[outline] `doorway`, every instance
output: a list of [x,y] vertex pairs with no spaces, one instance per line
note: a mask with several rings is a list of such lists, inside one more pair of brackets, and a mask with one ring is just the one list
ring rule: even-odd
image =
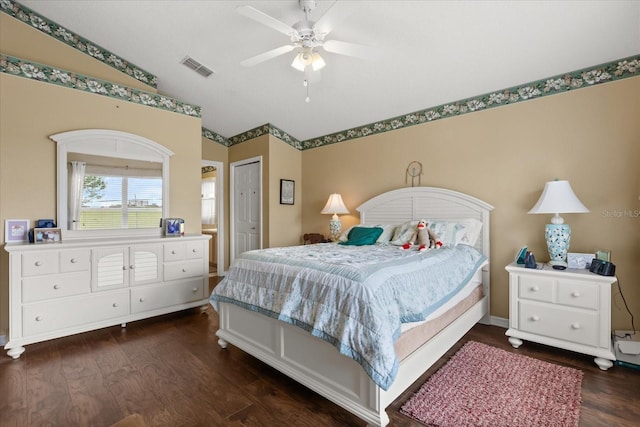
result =
[[225,258],[224,249],[224,200],[223,196],[224,192],[224,178],[223,163],[216,161],[202,160],[201,201],[202,233],[211,236],[209,251],[209,277],[215,276],[224,275]]

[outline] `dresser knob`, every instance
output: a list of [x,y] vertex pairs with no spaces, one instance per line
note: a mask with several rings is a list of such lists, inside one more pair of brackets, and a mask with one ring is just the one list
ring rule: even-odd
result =
[[572,329],[577,330],[581,328],[580,324],[576,322],[574,323],[572,323],[571,326]]
[[194,293],[196,293],[198,290],[198,288],[193,288],[192,291]]
[[177,253],[175,252],[177,251],[173,250],[170,252],[175,255]]
[[58,284],[54,284],[53,289],[57,290],[60,289],[60,285]]
[[142,302],[140,303],[144,302],[144,298],[141,297],[139,300],[139,302]]
[[186,270],[188,269],[184,268],[183,267],[182,272],[186,273],[188,271]]
[[77,263],[77,259],[73,258],[69,261],[72,263]]
[[113,307],[115,308],[119,306],[118,305],[117,303],[113,303],[112,306]]
[[197,252],[197,249],[193,248],[195,249],[192,249],[192,252],[195,253]]
[[136,267],[134,265],[129,265],[131,266],[128,268],[133,269]]
[[33,264],[35,264],[35,266],[40,266],[43,264],[39,261],[37,261]]
[[36,316],[35,320],[38,322],[39,322],[43,319],[39,316]]
[[580,296],[580,292],[578,291],[573,291],[571,295],[574,297],[578,297]]
[[539,321],[540,319],[538,315],[533,315],[532,317],[531,315],[531,320],[534,321]]
[[127,270],[127,266],[123,266],[122,269],[122,270],[126,271]]
[[531,289],[532,292],[536,292],[539,291],[539,287],[537,286],[532,286]]

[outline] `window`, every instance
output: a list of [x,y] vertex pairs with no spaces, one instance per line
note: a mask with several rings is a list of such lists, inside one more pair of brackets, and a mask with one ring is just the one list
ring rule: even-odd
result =
[[159,226],[162,215],[162,184],[161,169],[154,173],[154,169],[111,168],[102,172],[94,171],[95,167],[87,165],[83,183],[82,197],[77,230],[101,229],[136,228],[153,228]]
[[202,224],[207,225],[216,224],[215,198],[216,190],[216,178],[203,178],[202,181],[201,197],[202,199]]

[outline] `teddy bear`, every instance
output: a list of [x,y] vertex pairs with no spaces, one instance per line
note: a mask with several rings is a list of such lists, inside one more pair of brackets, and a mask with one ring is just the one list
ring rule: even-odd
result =
[[438,239],[434,232],[428,228],[428,224],[426,220],[420,220],[417,225],[416,229],[408,241],[403,246],[402,244],[402,249],[407,250],[411,248],[415,244],[419,245],[418,250],[420,251],[424,251],[429,248],[437,248],[442,246],[442,244]]

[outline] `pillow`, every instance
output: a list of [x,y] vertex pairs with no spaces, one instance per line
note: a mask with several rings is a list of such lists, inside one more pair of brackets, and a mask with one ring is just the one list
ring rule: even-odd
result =
[[394,245],[400,246],[408,242],[408,241],[415,231],[418,223],[418,219],[414,221],[408,221],[396,227],[395,231],[390,243]]
[[341,245],[352,245],[356,246],[367,245],[371,245],[375,244],[377,240],[383,232],[383,229],[380,227],[362,227],[354,226],[349,232],[347,241],[338,242]]
[[338,240],[340,242],[346,242],[352,229],[356,227],[365,228],[369,228],[378,227],[383,229],[382,233],[377,239],[376,243],[388,243],[391,239],[393,235],[396,225],[392,224],[378,224],[373,226],[357,225],[350,227],[344,232],[341,235]]
[[482,223],[478,220],[470,218],[469,219],[449,220],[428,220],[429,228],[437,235],[439,240],[443,243],[443,246],[455,246],[459,244],[465,244],[470,246],[474,246],[480,234]]
[[457,236],[457,244],[462,243],[474,247],[480,235],[482,228],[483,223],[479,220],[471,218],[462,220],[458,220],[459,223],[465,226],[465,229],[460,236]]

